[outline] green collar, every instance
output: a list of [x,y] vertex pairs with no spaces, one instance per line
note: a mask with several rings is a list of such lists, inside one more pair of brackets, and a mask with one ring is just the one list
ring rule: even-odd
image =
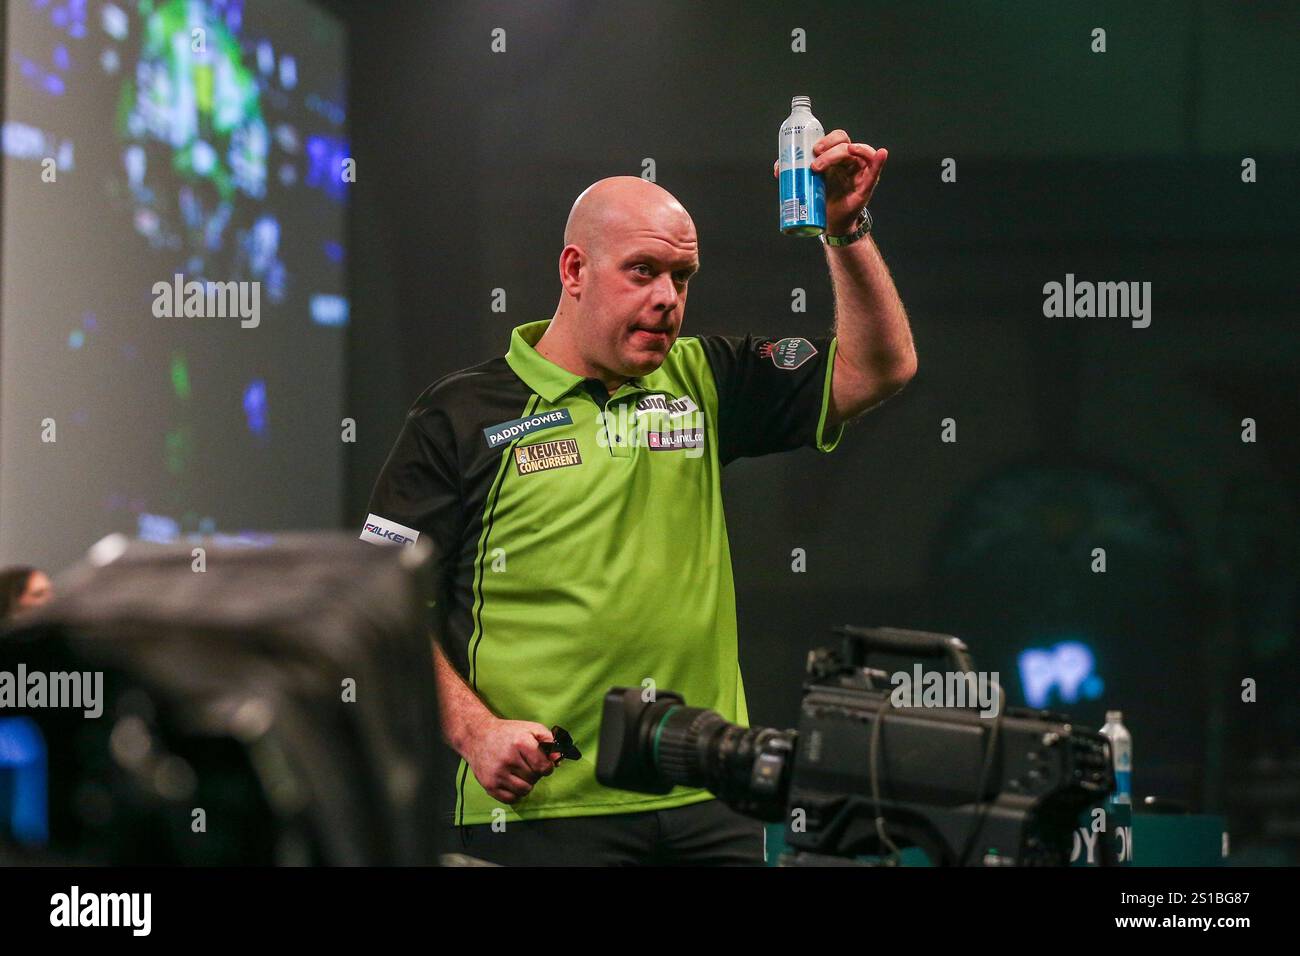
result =
[[[539,354],[535,348],[552,321],[548,319],[524,324],[513,329],[508,353],[505,357],[510,367],[529,388],[550,404],[555,404],[570,391],[585,381],[584,377],[562,368]],[[643,378],[634,378],[623,384],[615,394],[624,389],[645,390]]]

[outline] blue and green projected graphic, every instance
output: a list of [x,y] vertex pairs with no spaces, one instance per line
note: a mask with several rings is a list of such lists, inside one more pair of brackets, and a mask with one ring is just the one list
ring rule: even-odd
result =
[[[60,567],[111,530],[162,540],[193,534],[334,525],[340,496],[343,348],[348,315],[345,219],[350,186],[343,29],[307,0],[16,0],[8,5],[2,137],[4,164],[3,298],[0,319],[0,395],[7,421],[52,422],[56,440],[42,444],[39,430],[1,434],[0,558]],[[59,514],[59,536],[50,535],[49,514]]]

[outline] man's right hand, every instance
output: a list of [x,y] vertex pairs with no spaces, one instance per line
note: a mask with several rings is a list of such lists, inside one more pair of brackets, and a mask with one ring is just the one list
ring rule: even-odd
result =
[[511,804],[528,795],[541,777],[550,775],[562,757],[560,753],[547,754],[539,747],[539,742],[555,742],[549,728],[536,722],[502,719],[492,716],[473,729],[462,754],[476,778],[490,796],[503,803]]

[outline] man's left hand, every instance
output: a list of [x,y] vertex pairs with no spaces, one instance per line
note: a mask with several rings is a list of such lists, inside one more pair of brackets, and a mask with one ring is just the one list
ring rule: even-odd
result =
[[[851,142],[849,135],[843,129],[836,129],[822,137],[813,146],[812,170],[824,175],[827,223],[827,234],[842,235],[853,231],[860,211],[870,200],[888,157],[887,149]],[[774,176],[779,176],[779,164],[774,164]]]

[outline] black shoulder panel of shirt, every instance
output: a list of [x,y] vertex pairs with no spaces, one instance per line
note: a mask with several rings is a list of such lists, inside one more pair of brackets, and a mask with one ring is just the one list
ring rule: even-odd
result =
[[[752,334],[742,336],[698,335],[714,377],[719,402],[719,454],[722,465],[741,457],[754,457],[810,446],[815,448],[833,336],[775,338]],[[785,367],[777,360],[784,354],[794,367]]]
[[489,449],[482,429],[494,424],[522,417],[534,395],[501,356],[447,375],[427,387],[410,407],[396,440],[374,486],[368,506],[369,513],[416,530],[431,546],[435,578],[435,606],[428,621],[462,677],[467,673],[467,644],[472,625],[469,615],[475,548],[489,515],[494,487],[500,469],[501,449]]
[[453,372],[429,385],[414,402],[407,415],[407,420],[416,424],[428,437],[432,444],[461,475],[469,475],[482,461],[499,461],[499,449],[489,456],[482,429],[491,425],[523,416],[533,393],[508,364],[504,357],[496,357],[478,365]]
[[[500,450],[489,450],[482,431],[485,427],[522,416],[534,394],[509,366],[502,356],[469,368],[451,373],[427,387],[412,405],[374,487],[369,504],[369,512],[430,535],[436,553],[462,541],[466,523],[480,517],[500,460]],[[441,559],[454,557],[444,551],[436,556]]]

